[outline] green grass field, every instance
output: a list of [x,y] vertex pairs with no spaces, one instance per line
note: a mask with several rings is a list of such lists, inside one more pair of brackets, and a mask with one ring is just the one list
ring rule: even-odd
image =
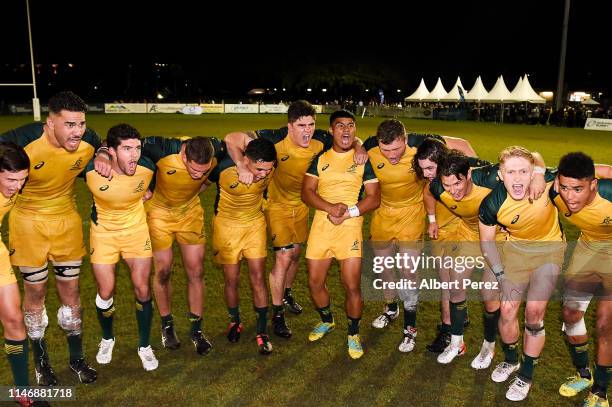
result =
[[[50,288],[46,303],[50,322],[47,335],[52,362],[62,385],[76,386],[77,400],[84,405],[326,405],[437,405],[441,406],[510,405],[505,399],[506,385],[492,383],[489,371],[475,371],[468,366],[482,343],[482,307],[477,301],[469,304],[472,323],[464,335],[469,353],[448,366],[438,365],[434,355],[425,351],[425,345],[433,339],[438,318],[438,304],[432,300],[420,303],[418,320],[419,332],[416,349],[410,354],[400,354],[396,349],[401,337],[401,322],[396,322],[384,331],[373,329],[369,323],[381,310],[382,302],[366,301],[361,329],[366,355],[358,361],[351,360],[346,353],[346,318],[342,310],[343,294],[336,267],[331,271],[328,284],[338,329],[319,343],[309,343],[306,335],[319,318],[311,304],[306,283],[305,262],[294,286],[296,297],[306,308],[301,316],[288,315],[288,322],[295,335],[288,341],[272,336],[275,352],[268,357],[258,355],[254,337],[254,320],[247,274],[244,268],[241,282],[242,311],[245,328],[240,344],[229,344],[224,335],[227,319],[223,295],[223,272],[206,257],[205,264],[206,295],[203,329],[213,342],[214,350],[205,357],[198,356],[189,342],[186,299],[186,282],[180,258],[175,251],[173,312],[179,336],[183,339],[183,345],[177,352],[161,349],[158,315],[154,319],[151,339],[161,366],[154,372],[145,372],[136,353],[137,338],[133,296],[125,265],[118,267],[115,324],[116,343],[112,364],[101,367],[94,362],[100,335],[94,304],[96,290],[88,258],[84,259],[81,281],[81,297],[84,309],[84,344],[87,358],[98,370],[98,381],[91,385],[80,385],[68,370],[66,337],[56,324],[57,298],[54,288]],[[612,164],[612,133],[576,129],[417,120],[404,120],[407,131],[434,133],[468,139],[482,158],[493,160],[503,147],[518,144],[541,153],[549,165],[555,165],[565,152],[580,150],[589,154],[598,162]],[[287,123],[284,115],[206,115],[195,117],[159,114],[155,115],[88,115],[88,125],[103,137],[109,127],[120,122],[132,123],[144,135],[210,135],[222,138],[228,131],[279,127]],[[573,369],[560,329],[560,305],[557,301],[550,304],[546,321],[547,343],[535,375],[535,384],[525,405],[577,405],[582,398],[565,399],[558,395],[558,386]],[[82,216],[86,242],[88,241],[90,195],[82,181],[78,180],[76,189],[78,206]],[[362,138],[372,135],[381,119],[365,118],[358,120],[358,135]],[[31,121],[29,117],[1,116],[0,133]],[[202,194],[210,238],[214,187]],[[3,357],[0,366],[0,383],[7,386],[11,381],[8,364]],[[326,128],[328,116],[320,115],[317,127]],[[500,361],[502,353],[499,345],[494,363]],[[592,309],[589,315],[589,329],[593,330]],[[575,238],[576,230],[569,227],[568,236]],[[7,232],[4,224],[1,236],[6,243]],[[273,257],[269,256],[268,267],[272,266]],[[591,343],[591,360],[595,348]],[[206,252],[211,252],[209,239]]]

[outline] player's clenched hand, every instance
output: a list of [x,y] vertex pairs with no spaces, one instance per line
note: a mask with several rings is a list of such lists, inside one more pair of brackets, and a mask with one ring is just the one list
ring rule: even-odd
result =
[[96,172],[102,176],[111,180],[113,176],[113,173],[111,161],[105,154],[98,154],[94,160],[94,168]]
[[438,226],[437,222],[433,222],[428,225],[428,234],[430,238],[431,239],[436,240],[438,237]]
[[343,215],[338,217],[330,215],[327,216],[331,223],[332,223],[335,225],[340,225],[344,220],[349,218],[350,216],[347,209]]
[[543,174],[535,174],[535,175],[530,184],[529,189],[529,198],[531,201],[539,199],[545,190],[546,186],[546,182]]
[[238,177],[239,181],[240,182],[248,186],[252,184],[253,182],[253,177],[254,179],[253,173],[246,168],[243,164],[239,164],[241,165],[237,165],[238,174],[239,178]]
[[362,145],[359,145],[355,147],[354,161],[357,165],[363,165],[367,161],[368,157],[367,151],[364,149]]
[[145,202],[152,198],[153,193],[149,190],[147,190],[143,196],[142,198],[143,202]]
[[336,203],[331,205],[327,212],[330,216],[335,217],[340,217],[344,215],[344,213],[346,213],[348,209],[347,205],[346,205],[342,203]]

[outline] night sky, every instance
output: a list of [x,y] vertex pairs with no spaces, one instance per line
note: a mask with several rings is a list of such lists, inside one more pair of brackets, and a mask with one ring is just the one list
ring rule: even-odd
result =
[[[39,77],[41,98],[59,89],[74,89],[89,99],[103,100],[148,98],[163,88],[170,98],[237,97],[256,87],[285,88],[294,96],[303,96],[304,87],[327,87],[338,94],[360,92],[364,87],[383,88],[389,94],[401,88],[403,97],[413,92],[422,76],[431,91],[439,75],[448,91],[459,74],[468,90],[480,74],[489,90],[500,73],[511,91],[519,75],[527,73],[534,88],[539,90],[556,90],[564,1],[466,1],[447,4],[432,1],[406,2],[400,9],[397,2],[371,2],[368,6],[333,5],[329,2],[285,2],[275,6],[245,5],[221,1],[215,13],[204,5],[193,6],[187,1],[164,2],[163,6],[127,1],[74,2],[31,0],[35,62],[43,64]],[[603,92],[603,98],[611,98],[612,90],[608,2],[572,0],[569,28],[566,77],[567,89]],[[11,0],[0,3],[0,82],[27,81],[30,74],[25,5],[25,0]],[[50,64],[58,64],[57,74],[53,74]],[[0,88],[0,95],[9,95],[7,88]],[[25,68],[14,70],[16,64],[26,64]],[[167,66],[154,68],[156,62]]]

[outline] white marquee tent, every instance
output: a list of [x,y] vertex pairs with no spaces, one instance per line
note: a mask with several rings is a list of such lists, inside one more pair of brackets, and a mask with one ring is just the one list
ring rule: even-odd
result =
[[429,93],[429,91],[426,86],[423,79],[421,79],[419,86],[415,92],[409,96],[405,98],[405,101],[420,101],[424,99]]
[[493,87],[489,92],[488,96],[482,102],[493,103],[497,103],[512,102],[512,97],[509,91],[506,86],[502,75],[500,75],[497,81]]
[[446,96],[448,92],[445,90],[440,78],[439,76],[436,84],[434,88],[427,96],[423,98],[423,101],[439,101],[442,99]]
[[460,87],[465,97],[466,92],[464,87],[461,82],[460,77],[458,77],[456,82],[454,86],[447,94],[447,95],[440,99],[442,101],[453,101],[457,102],[461,100],[461,96],[459,90]]
[[487,98],[489,93],[486,89],[483,84],[480,76],[478,76],[473,86],[470,90],[466,95],[466,101],[474,101],[479,102]]
[[516,86],[512,92],[512,99],[516,101],[522,102],[539,103],[546,103],[546,100],[535,92],[531,86],[529,82],[527,74],[525,74],[524,77],[520,78]]

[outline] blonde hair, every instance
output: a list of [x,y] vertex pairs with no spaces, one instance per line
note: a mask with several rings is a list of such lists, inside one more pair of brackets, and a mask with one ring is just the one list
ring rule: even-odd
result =
[[509,146],[501,151],[498,159],[500,166],[505,164],[507,160],[514,157],[523,158],[530,162],[531,165],[534,165],[535,161],[533,154],[525,148],[520,146]]

